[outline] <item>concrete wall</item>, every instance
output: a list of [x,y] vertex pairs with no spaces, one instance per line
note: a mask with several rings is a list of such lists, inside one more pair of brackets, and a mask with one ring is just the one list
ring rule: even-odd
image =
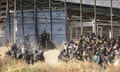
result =
[[[96,4],[97,6],[110,7],[110,0],[96,0]],[[120,0],[113,0],[113,7],[116,8],[120,8]],[[83,4],[94,5],[94,0],[83,0]],[[78,3],[80,3],[80,0],[67,0],[67,2]],[[59,1],[66,1],[64,0],[56,0]]]

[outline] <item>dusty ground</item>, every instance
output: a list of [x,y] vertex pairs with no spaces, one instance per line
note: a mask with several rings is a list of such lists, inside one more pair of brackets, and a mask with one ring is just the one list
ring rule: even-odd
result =
[[0,58],[4,58],[5,56],[5,52],[9,50],[9,47],[0,47]]
[[[14,62],[14,60],[12,64],[12,61],[7,61],[8,60],[8,59],[5,61],[6,60],[2,61],[5,62],[4,64],[6,64],[6,61],[7,62],[10,62],[8,66],[8,64],[6,65],[5,66],[5,69],[3,65],[2,69],[3,69],[5,70],[1,72],[120,72],[120,66],[110,66],[106,69],[105,70],[105,71],[102,70],[100,66],[94,63],[84,62],[75,61],[71,61],[67,63],[61,62],[58,60],[58,56],[60,52],[60,50],[58,49],[52,49],[54,50],[49,50],[44,53],[45,58],[45,62],[38,62],[33,65],[28,65],[22,61],[23,62],[19,61],[15,63],[17,64],[13,64]],[[3,58],[4,58],[5,54],[5,52],[9,49],[5,47],[0,47],[0,52],[1,56],[0,57]],[[26,68],[26,71],[22,71],[20,70],[25,70]]]
[[54,65],[52,66],[58,65],[59,62],[58,57],[59,53],[60,55],[60,50],[56,49],[52,50],[49,50],[44,53],[45,61],[47,63],[50,65]]
[[[45,61],[47,63],[50,65],[54,65],[54,67],[57,63],[58,65],[58,56],[60,52],[60,50],[58,49],[52,49],[54,50],[49,50],[44,53]],[[0,58],[4,58],[5,56],[5,52],[9,50],[9,48],[7,47],[0,47]]]

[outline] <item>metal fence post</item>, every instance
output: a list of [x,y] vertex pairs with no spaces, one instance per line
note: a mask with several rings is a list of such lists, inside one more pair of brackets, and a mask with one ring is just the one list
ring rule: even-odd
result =
[[9,4],[10,6],[9,0],[7,0],[7,4],[6,13],[7,16],[6,23],[8,27],[8,31],[9,29],[8,34],[9,37],[8,38],[11,43],[11,28],[10,19],[10,15],[9,10],[10,12],[9,8]]
[[111,38],[113,38],[113,17],[112,6],[112,0],[110,0],[111,2],[110,1],[111,6],[110,7],[111,19]]
[[82,13],[82,0],[80,0],[80,21],[81,31],[81,35],[83,35],[83,24]]
[[94,18],[95,22],[94,20],[95,28],[94,32],[97,36],[97,28],[96,17],[96,0],[94,0]]
[[38,36],[39,38],[38,33],[38,29],[37,16],[37,0],[34,0],[34,14],[35,26],[35,34],[37,43],[39,43],[39,41]]
[[13,43],[14,44],[16,44],[16,38],[17,26],[17,16],[16,9],[17,11],[16,4],[17,0],[14,0],[14,31],[13,35],[14,33],[13,40],[14,38]]
[[22,28],[23,38],[24,36],[24,19],[23,6],[23,0],[20,0],[20,4],[21,14],[21,22]]
[[52,24],[53,26],[52,22],[53,24],[52,19],[52,8],[51,4],[52,6],[51,2],[52,4],[51,0],[49,0],[49,12],[50,16],[49,21],[50,21],[50,25],[51,31],[50,29],[51,33],[50,37],[52,41],[52,33],[53,35],[52,31],[52,26],[53,28]]
[[66,31],[66,42],[68,39],[68,35],[67,31],[68,33],[67,27],[68,29],[67,20],[67,0],[65,0],[64,4],[65,10],[64,8],[65,12],[65,16],[66,14],[65,19]]

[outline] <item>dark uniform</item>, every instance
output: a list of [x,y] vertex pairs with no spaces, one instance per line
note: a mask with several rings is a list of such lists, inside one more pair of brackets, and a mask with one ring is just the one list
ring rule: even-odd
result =
[[40,42],[43,48],[46,48],[48,45],[49,39],[49,35],[48,32],[47,34],[45,30],[44,32],[40,34]]
[[17,45],[15,43],[13,46],[12,44],[11,51],[12,58],[16,58],[17,49]]

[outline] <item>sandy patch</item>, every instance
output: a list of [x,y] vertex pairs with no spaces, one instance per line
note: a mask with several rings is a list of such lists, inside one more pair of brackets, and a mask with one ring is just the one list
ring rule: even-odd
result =
[[0,47],[0,58],[4,58],[5,57],[5,53],[9,50],[8,47]]
[[55,66],[59,64],[59,60],[58,57],[60,53],[60,50],[55,49],[53,50],[49,50],[44,53],[45,61],[45,63],[48,63],[50,65]]

